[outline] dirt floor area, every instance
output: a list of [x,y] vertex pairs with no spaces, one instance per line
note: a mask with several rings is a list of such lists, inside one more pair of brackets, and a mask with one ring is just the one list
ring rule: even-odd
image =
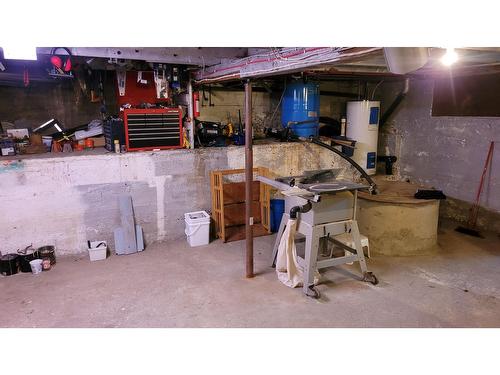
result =
[[291,290],[280,283],[270,265],[270,257],[274,236],[255,238],[255,267],[258,275],[252,279],[245,279],[244,262],[245,241],[225,243],[216,241],[207,246],[190,248],[184,240],[153,244],[141,253],[125,256],[112,255],[104,261],[90,262],[86,254],[76,257],[59,257],[57,264],[53,269],[40,275],[20,274],[0,278],[0,327],[500,327],[500,238],[495,234],[488,234],[483,240],[454,232],[455,223],[446,223],[440,228],[438,253],[431,256],[394,257],[376,256],[368,261],[368,266],[379,278],[380,284],[375,286],[357,280],[359,269],[355,265],[329,269],[322,272],[321,299],[315,300],[305,297],[299,288]]

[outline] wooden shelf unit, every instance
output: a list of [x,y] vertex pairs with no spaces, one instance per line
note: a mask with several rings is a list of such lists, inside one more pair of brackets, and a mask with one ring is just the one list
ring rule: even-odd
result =
[[[244,174],[245,169],[234,169],[232,170],[219,170],[211,171],[210,175],[212,202],[212,217],[215,223],[216,236],[226,242],[235,241],[245,239],[245,182],[224,182],[224,177],[231,175]],[[270,187],[255,180],[252,183],[252,211],[254,220],[253,231],[254,236],[261,236],[270,234]],[[253,168],[253,172],[259,175],[269,177],[269,169],[262,167]]]

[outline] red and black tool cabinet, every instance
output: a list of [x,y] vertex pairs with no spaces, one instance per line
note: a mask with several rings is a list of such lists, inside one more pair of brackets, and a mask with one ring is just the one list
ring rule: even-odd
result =
[[161,149],[183,148],[182,111],[178,108],[162,108],[160,109],[125,109],[123,115],[125,130],[126,145],[128,151],[141,151]]

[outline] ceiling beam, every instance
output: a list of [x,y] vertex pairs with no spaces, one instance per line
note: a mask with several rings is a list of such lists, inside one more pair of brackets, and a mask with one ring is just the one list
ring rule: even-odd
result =
[[[151,62],[173,64],[184,64],[202,67],[210,65],[219,64],[229,59],[241,58],[247,56],[248,52],[248,48],[230,47],[180,47],[176,48],[172,47],[67,47],[74,56],[78,56],[132,60],[141,60]],[[38,54],[50,54],[53,47],[40,47],[36,49]]]

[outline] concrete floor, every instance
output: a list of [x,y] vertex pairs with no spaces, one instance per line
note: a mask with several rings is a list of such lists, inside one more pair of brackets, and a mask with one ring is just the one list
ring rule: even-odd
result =
[[244,241],[223,244],[218,240],[205,247],[189,248],[184,240],[151,245],[143,253],[126,256],[111,256],[107,260],[91,263],[87,257],[60,257],[54,269],[37,276],[22,274],[0,278],[0,327],[500,327],[500,238],[492,233],[485,239],[478,239],[453,232],[454,223],[442,225],[439,237],[440,251],[433,256],[399,257],[378,256],[368,261],[369,267],[380,278],[380,284],[376,286],[355,280],[350,275],[359,273],[356,266],[330,269],[322,273],[325,282],[318,286],[322,296],[319,301],[304,297],[300,289],[290,289],[278,282],[274,270],[268,266],[273,236],[255,239],[255,267],[259,274],[253,279],[244,279]]

